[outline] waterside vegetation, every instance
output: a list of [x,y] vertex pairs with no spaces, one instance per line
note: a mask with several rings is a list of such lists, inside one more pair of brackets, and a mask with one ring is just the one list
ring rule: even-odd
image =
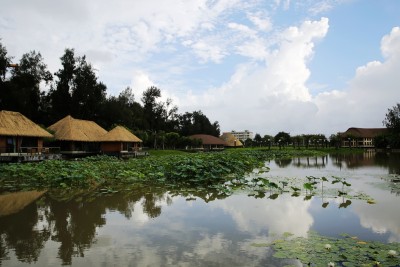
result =
[[189,200],[200,198],[207,202],[219,198],[224,198],[238,191],[243,191],[250,197],[275,199],[284,194],[289,194],[293,197],[304,197],[305,202],[315,196],[323,199],[322,207],[328,207],[329,199],[342,198],[342,203],[339,208],[345,208],[351,204],[351,199],[360,199],[372,204],[376,203],[373,199],[362,192],[353,192],[345,177],[282,177],[266,178],[269,168],[264,162],[271,160],[282,160],[287,158],[307,156],[319,156],[324,155],[323,151],[288,149],[281,150],[273,149],[234,149],[216,153],[188,153],[176,151],[159,151],[146,158],[123,160],[107,156],[88,157],[80,160],[64,161],[47,161],[39,163],[13,164],[6,164],[0,165],[0,193],[33,190],[48,190],[50,194],[62,199],[70,200],[78,196],[88,195],[93,196],[100,194],[113,194],[120,191],[133,190],[138,186],[161,187],[171,192],[185,196]]
[[240,178],[254,169],[263,167],[266,160],[287,157],[321,155],[323,152],[308,150],[277,150],[255,149],[242,149],[238,150],[230,150],[218,153],[193,153],[173,152],[152,153],[150,157],[138,159],[122,160],[113,157],[103,156],[91,157],[79,160],[67,161],[48,161],[37,163],[15,164],[0,164],[0,190],[11,192],[36,189],[55,189],[59,188],[70,189],[77,188],[90,190],[102,187],[114,188],[140,183],[172,184],[179,183],[193,186],[221,184],[234,178]]

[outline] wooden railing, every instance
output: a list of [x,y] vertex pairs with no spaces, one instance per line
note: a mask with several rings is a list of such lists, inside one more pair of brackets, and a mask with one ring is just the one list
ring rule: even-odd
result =
[[14,148],[6,147],[0,147],[0,155],[3,156],[20,156],[29,155],[56,154],[60,154],[60,147],[21,147],[15,151]]

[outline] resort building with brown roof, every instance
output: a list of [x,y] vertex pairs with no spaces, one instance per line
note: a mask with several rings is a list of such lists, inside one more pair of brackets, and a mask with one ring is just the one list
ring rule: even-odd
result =
[[373,148],[375,147],[374,142],[374,138],[380,135],[387,133],[387,128],[360,128],[352,127],[345,131],[346,132],[339,133],[339,135],[341,139],[341,146],[344,147],[348,147],[369,148]]
[[211,135],[201,134],[195,134],[188,137],[192,139],[197,139],[201,140],[202,144],[201,143],[200,149],[204,150],[205,151],[214,151],[223,150],[224,148],[227,144],[225,141],[217,137]]

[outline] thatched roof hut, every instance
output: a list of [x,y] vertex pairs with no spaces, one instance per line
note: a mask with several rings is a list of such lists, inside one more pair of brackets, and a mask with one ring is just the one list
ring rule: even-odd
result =
[[48,138],[53,136],[42,128],[20,113],[18,112],[8,111],[2,110],[0,113],[0,135],[5,136],[18,136],[33,137]]
[[226,145],[224,146],[231,147],[242,147],[243,145],[241,141],[232,134],[230,133],[223,133],[220,137],[220,139],[224,140],[226,143]]
[[94,122],[92,121],[76,119],[69,115],[50,126],[47,128],[55,132],[54,136],[56,140],[65,141],[95,142],[101,142],[101,137],[108,133],[107,131]]
[[226,144],[227,143],[223,140],[217,137],[211,135],[201,134],[194,134],[196,135],[192,135],[188,138],[194,139],[198,139],[202,140],[202,144],[205,145],[220,145],[225,146]]
[[128,130],[125,128],[121,126],[117,126],[101,137],[100,140],[103,142],[135,142],[139,143],[143,141],[140,139]]
[[126,153],[132,151],[137,151],[139,147],[139,143],[142,143],[142,140],[137,137],[128,130],[121,126],[117,126],[110,131],[99,139],[102,141],[101,145],[101,149],[103,153],[108,153],[106,154],[114,153],[112,154],[118,153],[118,154],[122,153]]

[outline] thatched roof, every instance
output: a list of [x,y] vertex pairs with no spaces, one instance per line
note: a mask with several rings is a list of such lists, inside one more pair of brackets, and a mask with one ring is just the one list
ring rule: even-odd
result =
[[379,135],[387,133],[387,129],[385,128],[357,128],[354,127],[350,128],[345,132],[341,134],[345,136],[352,135],[356,137],[371,138],[375,137]]
[[107,131],[94,122],[92,121],[76,119],[69,115],[55,123],[47,128],[55,132],[54,135],[55,139],[63,141],[72,141],[93,142],[97,142],[101,141],[101,137],[107,133]]
[[20,113],[16,112],[1,110],[0,113],[0,135],[11,136],[16,136],[39,137],[52,137],[52,135],[42,128]]
[[230,133],[223,133],[223,135],[219,138],[223,140],[228,144],[225,146],[234,147],[239,147],[243,146],[242,142],[232,134]]
[[196,135],[192,135],[188,138],[194,139],[198,139],[202,140],[202,144],[205,145],[226,145],[226,142],[223,140],[217,137],[209,135],[203,134],[194,134]]
[[140,139],[125,128],[121,126],[117,126],[101,137],[100,140],[104,142],[142,142],[142,140]]

